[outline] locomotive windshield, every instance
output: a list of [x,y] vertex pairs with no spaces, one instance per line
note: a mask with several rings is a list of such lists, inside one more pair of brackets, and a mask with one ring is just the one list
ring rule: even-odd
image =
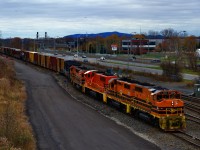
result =
[[154,96],[154,100],[161,101],[163,100],[161,99],[180,99],[180,94],[174,91],[169,91],[171,92],[161,92],[155,95]]

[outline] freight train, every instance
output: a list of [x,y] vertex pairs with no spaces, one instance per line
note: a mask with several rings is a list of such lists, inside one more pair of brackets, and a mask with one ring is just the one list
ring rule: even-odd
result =
[[118,76],[104,72],[87,68],[81,65],[81,63],[73,60],[65,60],[63,58],[49,54],[35,52],[25,51],[18,49],[3,47],[0,48],[0,53],[13,57],[17,58],[22,60],[63,74],[71,81],[73,85],[79,88],[83,93],[88,94],[92,93],[100,100],[110,105],[115,106],[122,110],[126,113],[130,114],[135,117],[149,122],[165,131],[175,131],[186,128],[186,124],[184,112],[184,104],[181,98],[181,93],[175,90],[171,90],[151,84],[147,83],[140,82],[132,79],[124,78],[119,78]]

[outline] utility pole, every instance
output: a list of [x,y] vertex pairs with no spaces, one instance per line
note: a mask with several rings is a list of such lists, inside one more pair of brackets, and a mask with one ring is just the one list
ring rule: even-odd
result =
[[2,31],[0,29],[0,46],[4,45],[2,43]]
[[77,56],[78,54],[78,44],[79,46],[78,39],[78,35],[77,38]]

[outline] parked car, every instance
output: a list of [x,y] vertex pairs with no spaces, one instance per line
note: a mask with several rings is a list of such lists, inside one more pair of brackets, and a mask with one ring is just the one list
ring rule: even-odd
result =
[[82,55],[82,58],[87,58],[86,55]]
[[78,57],[78,54],[74,54],[74,57]]
[[105,57],[100,57],[100,61],[104,61],[105,59]]
[[160,63],[162,61],[159,59],[153,59],[152,58],[151,63]]
[[83,59],[83,62],[89,62],[88,59]]

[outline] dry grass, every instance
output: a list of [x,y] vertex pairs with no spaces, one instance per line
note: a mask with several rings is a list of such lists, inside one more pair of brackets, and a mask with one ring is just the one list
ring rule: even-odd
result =
[[7,149],[23,149],[32,150],[36,149],[36,145],[35,140],[32,133],[32,129],[25,114],[25,107],[26,91],[24,85],[19,81],[15,78],[15,73],[13,65],[13,62],[9,60],[3,59],[0,56],[0,66],[1,70],[0,75],[0,150]]

